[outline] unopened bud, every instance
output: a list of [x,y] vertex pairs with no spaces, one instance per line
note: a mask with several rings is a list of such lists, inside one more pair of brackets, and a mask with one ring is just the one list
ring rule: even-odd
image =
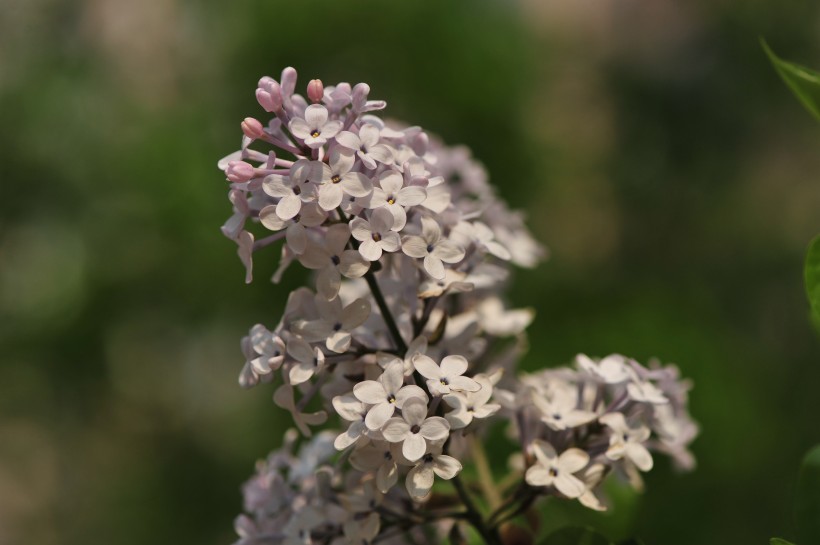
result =
[[243,120],[241,124],[241,128],[243,132],[247,137],[255,140],[263,137],[265,133],[262,123],[258,120],[252,117],[248,117]]
[[226,174],[229,181],[236,183],[246,182],[254,177],[254,167],[249,163],[242,161],[230,161],[226,170]]
[[269,77],[264,77],[259,80],[258,87],[256,91],[256,97],[259,103],[266,111],[271,112],[279,111],[282,107],[282,99],[280,86],[277,81]]
[[308,83],[307,88],[307,94],[310,100],[314,103],[318,103],[322,100],[324,91],[322,81],[318,79],[313,79]]

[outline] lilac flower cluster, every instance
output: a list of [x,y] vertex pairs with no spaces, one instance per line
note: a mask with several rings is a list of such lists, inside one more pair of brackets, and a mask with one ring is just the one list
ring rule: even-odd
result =
[[[295,426],[306,437],[330,419],[338,428],[314,435],[297,458],[290,454],[295,437],[263,463],[245,489],[246,513],[236,520],[241,543],[372,543],[401,538],[401,533],[423,525],[471,523],[488,542],[500,543],[499,526],[519,507],[542,494],[576,498],[591,508],[603,508],[595,490],[613,468],[632,478],[652,467],[651,450],[669,453],[685,467],[692,463],[686,447],[697,432],[686,409],[686,389],[673,367],[648,369],[615,355],[598,362],[579,356],[576,369],[551,370],[515,378],[515,367],[525,345],[524,331],[534,317],[531,309],[507,309],[500,295],[509,278],[510,264],[532,268],[546,255],[527,230],[522,217],[497,198],[482,167],[462,148],[447,148],[419,128],[389,123],[373,114],[386,106],[383,101],[370,100],[367,84],[325,86],[318,79],[308,82],[306,98],[296,93],[296,71],[287,67],[278,81],[264,76],[256,89],[257,102],[273,116],[266,125],[253,117],[243,120],[241,149],[218,162],[228,179],[233,213],[221,230],[236,243],[250,283],[254,254],[282,240],[280,264],[274,282],[294,261],[314,272],[314,290],[301,287],[290,294],[282,318],[272,330],[257,323],[241,342],[246,361],[238,380],[243,387],[278,381],[273,402],[291,413]],[[483,458],[479,438],[494,415],[507,418],[525,456],[514,457],[512,473],[520,475],[518,489],[485,520],[459,476],[465,461]],[[429,509],[425,502],[440,488],[435,479],[451,481],[464,510]]]

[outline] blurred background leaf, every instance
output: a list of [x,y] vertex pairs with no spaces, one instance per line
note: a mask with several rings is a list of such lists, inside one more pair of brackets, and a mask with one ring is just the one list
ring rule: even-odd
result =
[[798,543],[820,543],[820,446],[816,446],[805,457],[801,466],[798,484],[796,508]]
[[813,70],[781,59],[776,56],[765,41],[761,39],[761,43],[766,53],[779,74],[805,107],[820,121],[820,73]]

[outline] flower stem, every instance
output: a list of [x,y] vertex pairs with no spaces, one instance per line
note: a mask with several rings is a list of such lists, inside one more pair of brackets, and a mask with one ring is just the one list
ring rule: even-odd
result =
[[482,537],[487,545],[503,545],[497,529],[488,527],[485,523],[483,517],[470,497],[464,485],[461,481],[459,476],[457,475],[450,480],[467,510],[465,514],[465,519],[472,524],[475,529]]

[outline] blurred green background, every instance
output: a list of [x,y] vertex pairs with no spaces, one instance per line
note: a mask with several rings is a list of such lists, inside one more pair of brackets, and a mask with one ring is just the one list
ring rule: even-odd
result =
[[696,383],[690,404],[703,432],[693,447],[700,466],[691,475],[676,474],[665,460],[649,475],[643,496],[614,489],[615,512],[599,515],[553,501],[547,524],[588,521],[619,539],[637,533],[650,545],[765,543],[771,535],[794,536],[791,506],[799,459],[820,437],[820,342],[810,326],[801,279],[804,248],[820,228],[820,129],[780,81],[757,44],[761,34],[782,57],[820,68],[820,3],[807,1],[654,0],[323,2],[148,0],[0,0],[0,544],[225,544],[233,541],[232,520],[241,508],[239,485],[252,471],[254,460],[278,444],[288,417],[273,406],[269,386],[242,392],[235,383],[242,361],[238,340],[256,322],[275,325],[287,290],[304,280],[295,267],[280,287],[265,282],[278,261],[274,252],[257,261],[257,281],[247,287],[234,245],[218,231],[230,211],[217,159],[239,147],[241,118],[263,115],[253,96],[257,79],[293,64],[306,80],[370,82],[373,97],[387,99],[389,114],[471,147],[506,200],[528,211],[532,230],[552,251],[549,263],[517,275],[511,300],[538,308],[526,368],[563,364],[579,352],[601,356],[612,352],[676,362]]

